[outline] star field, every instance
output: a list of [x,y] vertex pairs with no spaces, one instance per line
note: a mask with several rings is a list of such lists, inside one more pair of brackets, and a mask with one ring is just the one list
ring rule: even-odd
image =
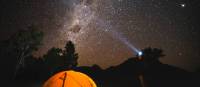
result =
[[[63,48],[67,40],[71,40],[75,43],[77,51],[80,57],[79,62],[80,65],[88,65],[97,64],[104,68],[119,64],[136,54],[128,45],[132,45],[138,49],[141,49],[150,46],[160,48],[162,48],[167,56],[160,60],[164,63],[173,65],[189,70],[194,70],[199,67],[200,61],[197,61],[200,55],[199,44],[200,41],[199,36],[199,18],[198,13],[200,6],[200,2],[197,0],[58,0],[53,0],[43,1],[37,0],[35,1],[22,1],[17,3],[17,6],[21,9],[15,10],[23,13],[23,16],[20,14],[17,15],[14,21],[18,21],[16,18],[23,20],[20,24],[10,22],[12,23],[9,25],[17,25],[20,29],[24,25],[34,24],[40,26],[41,30],[45,32],[44,42],[43,40],[44,45],[40,48],[38,52],[34,53],[37,56],[41,56],[47,52],[51,47],[56,47]],[[9,32],[9,31],[3,30],[3,32]],[[15,30],[11,30],[11,26],[10,31],[17,31]],[[5,27],[10,24],[6,24]]]

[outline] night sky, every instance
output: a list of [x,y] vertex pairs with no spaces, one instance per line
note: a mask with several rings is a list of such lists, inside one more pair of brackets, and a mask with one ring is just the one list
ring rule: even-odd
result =
[[20,29],[28,28],[26,26],[34,25],[36,26],[45,33],[43,44],[39,50],[39,51],[34,53],[35,56],[41,56],[47,52],[49,48],[56,47],[63,48],[67,40],[71,40],[75,43],[77,52],[79,53],[79,65],[88,65],[97,64],[104,68],[120,64],[128,58],[137,55],[133,50],[134,46],[138,50],[149,46],[158,48],[162,48],[167,56],[161,59],[162,63],[173,65],[188,70],[193,71],[200,67],[200,37],[200,27],[199,22],[200,0],[10,0],[12,1],[4,0],[0,0],[0,39],[3,40],[7,38]]

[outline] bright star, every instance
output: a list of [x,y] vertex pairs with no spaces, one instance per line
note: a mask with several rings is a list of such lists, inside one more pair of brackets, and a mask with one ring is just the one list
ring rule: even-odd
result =
[[183,8],[187,5],[183,3],[179,5],[182,7]]

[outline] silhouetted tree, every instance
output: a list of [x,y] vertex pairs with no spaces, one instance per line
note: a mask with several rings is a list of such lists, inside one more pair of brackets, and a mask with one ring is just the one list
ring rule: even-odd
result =
[[143,54],[142,56],[141,56],[145,64],[149,64],[158,63],[159,62],[159,58],[166,56],[163,54],[163,50],[162,49],[147,47],[149,48],[146,48],[142,50]]
[[17,62],[15,73],[17,73],[17,72],[20,67],[24,67],[24,61],[26,57],[31,56],[33,51],[36,51],[41,44],[41,42],[43,38],[43,33],[39,31],[38,31],[37,27],[33,26],[28,27],[27,29],[19,30],[20,31],[9,38],[9,39],[5,41],[3,45],[6,46],[2,49],[5,51],[4,58],[6,57],[7,58],[11,58],[13,59],[9,61],[17,61]]
[[16,66],[16,73],[17,71],[20,67],[20,66],[24,67],[24,62],[25,58],[33,54],[32,53],[32,52],[38,50],[38,48],[41,44],[41,42],[43,38],[43,33],[37,30],[38,29],[34,26],[30,26],[30,27],[27,28],[29,29],[18,31],[20,32],[16,34],[11,38],[11,42],[16,53],[17,51],[18,55],[17,53],[18,61],[18,62]]
[[26,66],[21,70],[19,71],[17,76],[16,79],[19,80],[23,80],[21,81],[26,80],[37,81],[41,81],[39,80],[45,77],[43,76],[46,75],[46,74],[47,73],[43,74],[45,69],[44,64],[44,60],[41,58],[37,58],[33,56],[30,56],[26,58],[25,62]]
[[75,47],[73,43],[70,41],[68,41],[65,46],[64,50],[63,50],[59,48],[52,48],[48,51],[46,55],[43,56],[44,60],[45,60],[45,64],[48,69],[49,75],[51,75],[60,71],[74,68],[76,67],[78,63],[77,64],[78,55],[75,51]]
[[76,67],[78,63],[77,61],[78,59],[78,53],[75,52],[75,47],[72,41],[68,41],[65,46],[65,50],[63,52],[63,56],[65,64],[64,66],[69,69]]
[[63,65],[63,61],[61,56],[62,54],[62,49],[58,48],[52,48],[47,52],[48,53],[43,56],[43,57],[45,61],[45,65],[46,65],[49,71],[50,73],[51,71],[51,75],[53,73],[56,68]]

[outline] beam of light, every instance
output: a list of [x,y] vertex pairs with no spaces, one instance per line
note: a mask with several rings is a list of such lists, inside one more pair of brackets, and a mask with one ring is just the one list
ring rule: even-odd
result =
[[97,19],[97,25],[100,25],[97,27],[101,27],[102,30],[109,33],[112,37],[119,40],[123,43],[129,48],[130,48],[132,52],[138,54],[138,55],[142,55],[142,52],[138,49],[132,44],[131,44],[126,37],[125,39],[125,35],[124,37],[120,32],[117,32],[116,30],[112,30],[116,28],[112,28],[114,27],[108,22],[106,22],[100,19]]
[[132,51],[138,54],[141,52],[134,46],[134,45],[129,42],[127,38],[126,38],[120,33],[116,31],[112,30],[110,30],[111,35],[115,38],[118,39],[131,49]]

